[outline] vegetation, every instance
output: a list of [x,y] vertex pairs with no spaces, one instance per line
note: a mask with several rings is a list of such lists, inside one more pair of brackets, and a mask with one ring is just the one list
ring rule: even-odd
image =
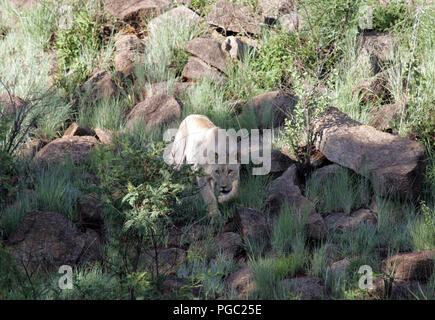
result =
[[[243,238],[243,256],[229,257],[217,247],[214,237],[232,227],[236,208],[242,206],[264,211],[269,184],[276,176],[252,176],[249,165],[242,166],[239,197],[236,201],[219,207],[223,217],[221,223],[212,223],[207,219],[205,206],[189,167],[174,172],[163,160],[162,128],[152,129],[140,122],[131,130],[126,130],[126,115],[140,100],[140,90],[158,82],[167,82],[168,94],[173,92],[189,56],[183,48],[190,39],[211,34],[208,25],[180,23],[160,25],[158,29],[132,32],[147,38],[145,52],[131,79],[116,75],[113,63],[114,35],[121,30],[131,31],[135,26],[115,19],[103,11],[103,1],[41,1],[29,8],[16,8],[8,1],[0,2],[0,95],[21,97],[25,105],[17,112],[7,115],[5,105],[0,103],[0,299],[198,299],[237,298],[237,293],[227,291],[226,280],[244,264],[250,267],[256,287],[248,296],[257,299],[298,299],[283,288],[282,281],[297,276],[319,277],[326,287],[329,299],[373,299],[373,295],[358,287],[360,265],[371,265],[376,276],[383,277],[381,263],[384,258],[400,252],[435,250],[435,36],[434,32],[435,6],[405,1],[391,1],[386,7],[377,1],[319,0],[298,0],[298,13],[304,22],[303,27],[294,32],[288,32],[278,24],[263,27],[260,36],[246,35],[258,46],[236,61],[229,61],[225,82],[202,80],[176,96],[183,106],[180,121],[190,114],[204,114],[221,128],[257,128],[259,120],[253,112],[240,107],[261,93],[281,89],[298,97],[298,103],[273,141],[274,147],[287,149],[307,173],[301,183],[301,191],[322,216],[335,212],[350,213],[360,208],[368,208],[375,201],[378,220],[377,226],[365,225],[355,230],[330,234],[326,240],[316,241],[308,238],[304,228],[308,213],[298,216],[293,207],[284,207],[272,222],[269,236],[255,243]],[[416,140],[425,145],[428,159],[422,190],[413,199],[401,200],[392,195],[383,198],[374,193],[368,180],[343,167],[325,181],[319,179],[310,161],[313,150],[312,119],[329,106],[335,106],[355,120],[368,125],[372,119],[371,108],[386,102],[380,100],[365,105],[355,86],[373,76],[368,58],[359,56],[357,48],[365,5],[372,7],[372,31],[393,34],[397,42],[392,61],[383,67],[388,70],[389,103],[401,103],[400,113],[390,122],[390,132]],[[26,213],[35,210],[58,212],[79,225],[77,199],[86,196],[98,200],[103,211],[105,237],[102,241],[102,259],[98,262],[74,267],[74,290],[59,290],[57,283],[59,275],[55,272],[29,277],[21,271],[5,247],[6,241],[17,228]],[[51,141],[60,137],[73,121],[92,133],[98,128],[114,131],[113,144],[95,148],[87,161],[77,164],[69,160],[56,165],[35,164],[30,153],[22,152],[35,140]],[[95,100],[81,88],[95,70],[106,70],[112,75],[119,90],[114,96]],[[159,268],[163,259],[159,249],[173,246],[180,247],[187,253],[183,264],[171,266],[172,272]],[[435,299],[435,272],[421,291],[409,293],[412,299]],[[215,1],[191,0],[190,7],[205,18]],[[330,263],[344,258],[350,261],[347,271],[339,275],[330,271]],[[165,292],[163,282],[183,278],[179,290]],[[205,226],[205,236],[189,239],[197,226]],[[238,1],[259,12],[257,1]],[[180,231],[182,236],[174,246],[172,229]],[[109,26],[110,35],[101,33],[103,26]]]

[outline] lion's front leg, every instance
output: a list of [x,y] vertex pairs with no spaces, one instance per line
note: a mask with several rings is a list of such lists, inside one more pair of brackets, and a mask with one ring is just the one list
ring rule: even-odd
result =
[[197,181],[203,198],[205,202],[207,207],[208,213],[211,216],[215,216],[219,214],[218,203],[215,196],[214,191],[214,187],[213,180],[209,177],[197,177]]

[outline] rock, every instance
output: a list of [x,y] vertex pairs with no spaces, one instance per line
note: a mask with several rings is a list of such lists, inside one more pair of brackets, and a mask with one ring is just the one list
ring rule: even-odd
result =
[[276,127],[280,126],[284,124],[284,120],[291,114],[298,100],[293,96],[289,94],[285,93],[281,91],[273,91],[258,95],[249,102],[246,107],[253,109],[256,115],[259,128],[267,128]]
[[403,197],[408,197],[419,190],[425,167],[425,148],[421,143],[379,131],[372,127],[353,120],[336,108],[328,108],[320,117],[314,120],[315,147],[331,161],[340,165],[351,169],[359,174],[369,178],[376,192],[380,194],[395,193]]
[[[21,8],[28,9],[33,7],[38,1],[38,0],[10,0],[10,3],[15,6]],[[39,0],[39,1],[39,2],[43,2],[41,1]]]
[[200,23],[202,19],[198,14],[188,8],[184,6],[179,6],[172,9],[158,16],[150,21],[148,25],[150,30],[152,34],[157,31],[158,28],[162,25],[168,24],[177,25],[183,24],[195,25]]
[[46,163],[51,162],[63,162],[68,156],[73,160],[75,164],[79,164],[84,162],[87,158],[92,149],[96,147],[99,144],[95,137],[87,136],[74,136],[72,137],[64,137],[56,139],[49,143],[37,152],[33,161],[41,163],[44,162]]
[[76,122],[73,122],[67,129],[64,133],[63,137],[83,136],[92,136],[93,134],[92,132],[84,128],[80,127],[79,126]]
[[347,270],[350,265],[350,261],[346,258],[343,259],[335,262],[331,264],[330,269],[331,273],[333,273],[336,275],[343,276],[346,274]]
[[210,66],[201,60],[195,57],[190,57],[187,63],[182,72],[182,76],[186,79],[190,81],[195,81],[200,80],[206,78],[210,79],[210,80],[218,82],[223,81],[224,77],[218,70]]
[[102,99],[102,98],[114,96],[117,92],[117,88],[112,76],[109,72],[105,71],[96,71],[85,83],[83,88],[93,101]]
[[33,211],[26,214],[16,230],[12,233],[7,242],[7,250],[15,257],[18,267],[22,269],[26,269],[31,274],[41,272],[52,271],[57,272],[59,267],[63,265],[68,265],[72,266],[89,261],[95,261],[100,259],[100,241],[98,235],[95,231],[88,229],[84,232],[72,224],[65,215],[51,212]]
[[337,172],[343,168],[336,164],[332,164],[320,168],[313,172],[311,179],[315,179],[319,185],[325,184],[328,180],[333,179]]
[[145,43],[135,35],[127,34],[123,34],[115,36],[115,51],[114,62],[115,70],[121,73],[127,77],[133,74],[135,70],[135,66],[142,61],[145,48]]
[[237,233],[231,232],[226,232],[216,236],[214,239],[214,243],[219,252],[226,258],[231,259],[239,255],[242,250],[243,250],[242,245],[242,241],[241,237]]
[[26,143],[25,143],[19,147],[18,151],[17,151],[19,155],[26,157],[31,157],[37,153],[42,148],[49,143],[49,141],[45,139],[32,138]]
[[159,127],[164,124],[167,124],[178,119],[181,115],[181,105],[174,97],[163,94],[161,95],[151,96],[138,104],[133,108],[127,117],[127,128],[131,129],[137,121],[141,120],[146,122],[147,128]]
[[236,294],[238,300],[245,300],[249,298],[250,293],[255,290],[255,285],[252,270],[247,266],[241,268],[236,272],[232,274],[227,278],[226,282],[228,291],[233,292]]
[[434,271],[435,250],[427,250],[425,251],[397,254],[383,261],[382,266],[383,272],[392,276],[395,281],[410,281],[414,280],[423,281],[427,281],[431,276]]
[[322,217],[316,212],[314,204],[303,196],[299,188],[295,183],[297,183],[297,170],[295,165],[292,165],[286,170],[282,176],[272,181],[269,188],[268,196],[266,201],[268,210],[271,215],[275,216],[279,214],[281,209],[286,202],[291,208],[294,208],[299,216],[300,218],[303,214],[307,214],[306,228],[308,236],[315,239],[321,239],[326,237],[326,227]]
[[236,3],[220,0],[215,5],[211,10],[207,18],[207,23],[218,27],[222,29],[226,32],[228,31],[238,33],[244,32],[257,35],[261,33],[261,18],[249,8],[238,3]]
[[21,109],[22,108],[26,105],[25,101],[18,97],[13,95],[9,96],[8,94],[0,94],[0,111],[2,111],[5,115],[14,116],[17,110]]
[[388,76],[388,69],[381,72],[361,83],[356,85],[353,89],[354,93],[358,92],[361,97],[361,102],[364,104],[368,104],[383,100],[389,99],[391,97],[389,89]]
[[277,20],[281,15],[290,13],[296,9],[296,5],[294,1],[290,0],[258,0],[258,7],[262,15],[266,19],[270,19]]
[[219,42],[213,39],[207,38],[195,38],[187,43],[184,48],[185,51],[199,58],[208,64],[214,67],[223,72],[226,72],[226,57],[225,53],[221,50],[221,46]]
[[122,20],[127,21],[132,21],[158,15],[170,7],[172,1],[168,0],[106,0],[104,4],[104,10],[110,14]]
[[286,14],[282,16],[278,19],[278,23],[282,29],[289,33],[292,33],[300,30],[305,27],[305,22],[303,18],[297,13],[295,12],[291,12],[293,13]]
[[371,118],[368,124],[375,128],[383,131],[391,128],[391,123],[395,118],[399,118],[400,113],[403,105],[401,102],[397,102],[393,104],[388,104],[374,107],[370,109],[369,114],[370,112]]
[[244,238],[251,242],[255,242],[267,240],[269,237],[269,226],[268,217],[264,214],[260,212],[250,208],[242,207],[237,207],[234,217],[235,224],[237,228],[240,232]]
[[168,279],[164,281],[163,282],[161,288],[163,294],[165,295],[169,295],[175,292],[177,292],[182,288],[185,283],[183,279]]
[[389,290],[389,298],[392,300],[400,300],[404,299],[409,300],[415,300],[419,296],[421,291],[426,292],[425,285],[417,281],[393,281]]
[[110,130],[98,128],[96,128],[95,131],[96,135],[98,139],[102,144],[109,145],[113,143],[113,139],[114,133]]
[[[176,274],[178,268],[184,261],[186,256],[186,252],[179,248],[158,248],[157,251],[157,257],[159,270],[159,274],[172,275]],[[156,259],[156,254],[155,250],[151,249],[146,252],[144,256],[144,263],[146,268],[151,271],[154,276],[156,275],[156,264],[155,257]]]
[[302,300],[322,300],[326,298],[325,292],[326,290],[320,278],[312,277],[297,277],[295,278],[282,280],[281,283],[283,290],[287,291],[294,296],[298,297]]
[[81,224],[87,228],[100,230],[104,224],[103,215],[103,209],[99,201],[91,197],[84,197],[77,199],[77,211],[79,218]]
[[363,223],[373,225],[377,225],[377,215],[373,212],[367,209],[360,209],[348,215],[345,213],[332,213],[328,215],[323,219],[328,229],[333,229],[339,232],[345,232],[354,230],[359,227]]
[[394,41],[392,36],[389,33],[375,32],[370,31],[362,33],[358,39],[359,55],[358,60],[367,55],[371,64],[372,73],[375,74],[381,71],[386,63],[392,61],[393,57]]
[[154,83],[147,85],[144,89],[144,94],[143,98],[151,97],[151,96],[164,94],[171,95],[176,97],[184,93],[192,87],[192,84],[184,82],[175,81],[173,82],[166,82]]
[[233,36],[229,36],[222,42],[221,46],[221,50],[234,60],[238,60],[242,59],[244,55],[249,49],[248,45],[238,38]]
[[287,170],[291,165],[295,163],[295,161],[286,155],[286,154],[279,150],[273,150],[271,154],[271,168],[270,172],[273,173],[281,173]]

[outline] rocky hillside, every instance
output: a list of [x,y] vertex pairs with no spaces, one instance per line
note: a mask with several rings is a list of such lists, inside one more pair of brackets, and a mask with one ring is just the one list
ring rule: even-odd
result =
[[[0,299],[430,299],[435,299],[435,36],[435,5],[433,1],[367,0],[97,0],[5,0],[0,5]],[[203,114],[223,129],[262,129],[272,133],[271,169],[266,175],[251,174],[258,162],[241,165],[239,198],[219,207],[220,217],[210,220],[193,172],[187,165],[177,172],[163,161],[166,129],[175,128],[190,114]],[[59,283],[59,267],[70,266],[72,287],[66,290]]]

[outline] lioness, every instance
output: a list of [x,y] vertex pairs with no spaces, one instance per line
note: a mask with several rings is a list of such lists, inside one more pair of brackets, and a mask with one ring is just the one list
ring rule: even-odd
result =
[[[239,175],[240,164],[238,160],[237,145],[237,139],[216,126],[205,115],[188,115],[181,123],[175,137],[169,157],[172,164],[178,170],[184,163],[192,165],[192,170],[197,171],[202,167],[206,176],[198,176],[197,181],[202,195],[207,207],[209,215],[213,216],[219,213],[218,207],[218,203],[224,203],[236,197],[238,193]],[[217,200],[215,194],[215,187],[217,186],[220,193]]]

